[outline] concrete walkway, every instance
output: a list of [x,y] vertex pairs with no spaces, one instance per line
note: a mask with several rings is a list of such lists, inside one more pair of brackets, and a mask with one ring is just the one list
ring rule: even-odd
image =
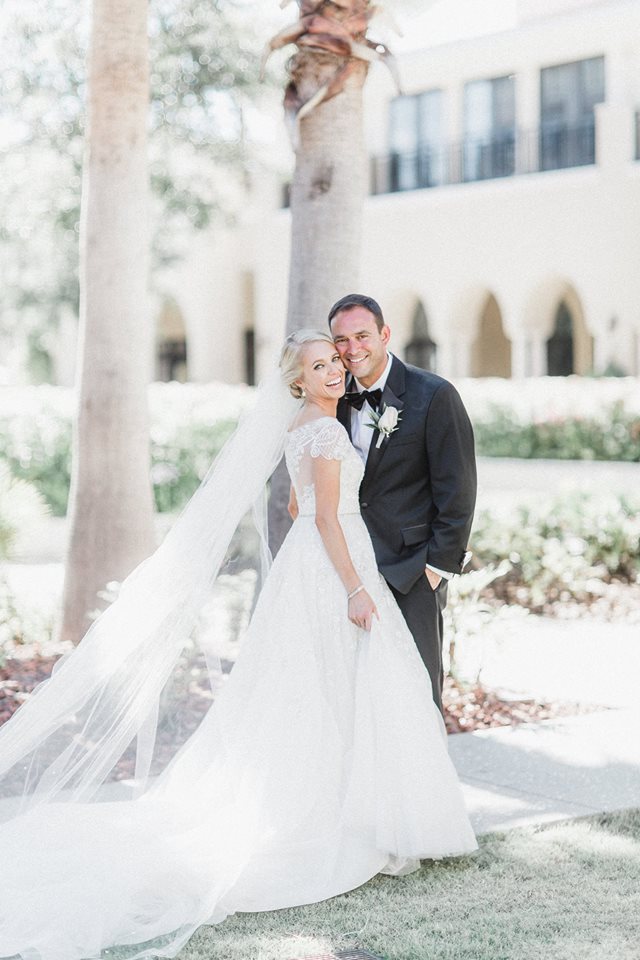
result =
[[503,634],[483,648],[482,683],[506,696],[597,705],[604,709],[586,715],[450,736],[448,749],[462,781],[466,800],[476,832],[483,833],[640,805],[640,624],[610,623],[588,619],[567,621],[533,616],[518,622],[517,632]]
[[451,736],[449,742],[450,754],[462,781],[466,801],[475,830],[478,834],[603,812],[640,806],[640,710],[608,710],[573,718]]
[[629,494],[637,490],[640,483],[640,463],[613,461],[587,461],[501,458],[479,457],[477,461],[478,473],[478,509],[500,509],[536,499],[553,497],[578,491],[586,493],[600,494],[604,493]]

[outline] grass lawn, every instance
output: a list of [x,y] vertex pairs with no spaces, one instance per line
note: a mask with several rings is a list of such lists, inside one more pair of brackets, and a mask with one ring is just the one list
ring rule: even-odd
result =
[[286,960],[360,946],[389,960],[629,960],[640,959],[640,809],[484,836],[477,855],[457,860],[424,863],[420,872],[405,878],[377,877],[356,891],[317,905],[262,914],[238,914],[219,926],[201,928],[179,955],[179,960]]

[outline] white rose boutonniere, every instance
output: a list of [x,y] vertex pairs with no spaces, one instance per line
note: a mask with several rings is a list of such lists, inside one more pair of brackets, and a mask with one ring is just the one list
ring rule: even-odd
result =
[[391,406],[387,406],[383,404],[378,412],[371,413],[371,422],[366,425],[378,431],[379,435],[376,444],[376,448],[380,447],[384,439],[389,436],[398,429],[398,423],[401,418],[400,411],[395,407]]

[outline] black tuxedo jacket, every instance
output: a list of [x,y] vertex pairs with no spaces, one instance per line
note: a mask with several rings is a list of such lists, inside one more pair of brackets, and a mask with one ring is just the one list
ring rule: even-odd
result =
[[[382,404],[396,407],[401,413],[398,429],[376,446],[379,434],[374,431],[360,491],[361,511],[372,540],[379,568],[385,579],[401,593],[407,594],[424,573],[426,563],[453,573],[461,572],[473,518],[477,484],[473,432],[468,416],[458,393],[451,383],[436,375],[403,363],[395,355],[382,396]],[[350,431],[351,407],[343,398],[338,405],[338,420]],[[356,389],[352,381],[346,389]]]

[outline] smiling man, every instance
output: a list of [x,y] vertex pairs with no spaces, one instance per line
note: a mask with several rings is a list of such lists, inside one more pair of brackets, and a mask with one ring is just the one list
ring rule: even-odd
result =
[[[467,547],[476,498],[476,469],[472,426],[454,385],[434,374],[403,363],[388,351],[391,332],[375,299],[354,293],[339,300],[329,312],[329,324],[337,348],[348,372],[347,392],[338,405],[338,417],[348,430],[353,444],[366,465],[360,492],[360,508],[374,545],[378,566],[400,606],[432,681],[434,701],[442,711],[443,659],[443,610],[446,605],[447,580],[462,571],[468,557]],[[389,430],[376,428],[377,419],[392,407],[397,411],[397,425]],[[396,412],[384,419],[394,423]]]

